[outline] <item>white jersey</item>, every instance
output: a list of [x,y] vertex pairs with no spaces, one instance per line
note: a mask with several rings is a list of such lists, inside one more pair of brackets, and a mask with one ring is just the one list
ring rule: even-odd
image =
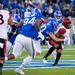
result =
[[0,38],[5,39],[7,39],[7,26],[8,24],[9,12],[5,10],[0,10]]
[[54,34],[56,34],[58,32],[60,28],[64,28],[66,31],[63,35],[65,38],[65,42],[67,39],[67,35],[68,33],[66,28],[62,25],[60,26],[59,26],[57,30],[56,30]]

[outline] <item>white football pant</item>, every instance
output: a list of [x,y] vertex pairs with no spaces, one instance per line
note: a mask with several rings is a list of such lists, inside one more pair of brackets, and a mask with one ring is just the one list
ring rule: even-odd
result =
[[35,55],[36,57],[36,51],[40,53],[41,53],[41,51],[40,40],[36,41],[38,40],[34,40],[28,37],[24,36],[20,34],[16,37],[16,38],[13,50],[13,51],[12,55],[13,53],[16,59],[20,54],[21,56],[21,54],[23,50],[24,47],[25,49],[29,55],[30,56],[34,57]]

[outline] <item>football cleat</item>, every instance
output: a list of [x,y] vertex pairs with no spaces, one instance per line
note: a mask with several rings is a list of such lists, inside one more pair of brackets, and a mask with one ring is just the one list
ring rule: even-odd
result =
[[48,59],[43,58],[42,62],[43,60],[43,63],[48,63],[47,60]]
[[20,69],[18,68],[14,70],[16,71],[15,72],[21,75],[22,75],[26,74]]
[[53,64],[53,66],[58,66],[58,64]]

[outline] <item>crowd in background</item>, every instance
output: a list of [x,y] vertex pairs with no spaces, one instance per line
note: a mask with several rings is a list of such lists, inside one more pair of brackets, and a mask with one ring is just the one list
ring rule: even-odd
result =
[[27,4],[28,2],[31,3],[35,6],[37,6],[39,4],[43,5],[42,6],[42,13],[46,18],[46,16],[53,17],[53,15],[54,11],[58,10],[62,10],[61,11],[63,15],[63,16],[70,17],[68,16],[75,17],[75,0],[2,0],[2,4],[3,4],[6,10],[12,11],[12,14],[15,14],[17,10],[17,13],[19,13],[22,19],[23,17],[24,19],[24,12],[25,12],[28,5]]

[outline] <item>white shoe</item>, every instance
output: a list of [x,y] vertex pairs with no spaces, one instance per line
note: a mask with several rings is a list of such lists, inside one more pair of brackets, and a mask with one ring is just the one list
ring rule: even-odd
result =
[[43,63],[48,63],[47,60],[43,59],[43,61],[42,59]]
[[14,70],[16,71],[15,72],[21,75],[22,75],[26,74],[20,69],[18,68]]

